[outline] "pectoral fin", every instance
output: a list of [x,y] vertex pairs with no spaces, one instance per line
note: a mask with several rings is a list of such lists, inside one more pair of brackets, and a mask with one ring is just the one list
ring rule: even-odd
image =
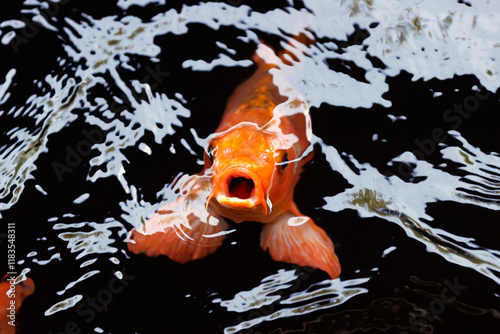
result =
[[129,235],[128,248],[132,253],[144,253],[149,256],[165,255],[177,262],[184,263],[196,259],[202,258],[214,252],[223,244],[224,236],[223,231],[227,229],[228,225],[225,219],[208,214],[206,206],[206,198],[210,192],[206,180],[198,176],[191,176],[196,180],[188,180],[184,183],[188,189],[180,189],[183,194],[174,202],[169,203],[150,216],[140,228],[132,230]]
[[332,242],[323,229],[319,228],[309,217],[303,216],[296,216],[290,212],[286,212],[275,221],[265,225],[261,235],[261,246],[263,250],[268,250],[272,258],[276,261],[292,263],[302,266],[308,266],[320,269],[328,273],[332,279],[336,279],[340,274],[341,268],[337,257],[334,252],[334,248]]

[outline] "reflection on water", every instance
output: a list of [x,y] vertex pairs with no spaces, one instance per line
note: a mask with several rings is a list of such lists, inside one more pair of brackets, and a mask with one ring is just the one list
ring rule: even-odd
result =
[[[77,260],[90,254],[103,253],[114,253],[119,250],[111,245],[116,241],[111,238],[111,229],[115,227],[119,228],[123,228],[123,225],[110,219],[109,221],[106,220],[102,223],[94,223],[58,224],[53,225],[53,230],[69,230],[72,232],[65,232],[59,233],[59,238],[68,243],[68,247],[72,253],[81,252],[76,257]],[[88,225],[92,230],[89,232],[83,232],[82,226]],[[70,230],[76,228],[76,233]]]
[[[467,176],[455,175],[433,166],[425,161],[418,160],[413,153],[407,152],[402,156],[394,158],[393,161],[402,161],[416,165],[413,171],[414,177],[424,176],[423,180],[417,183],[404,182],[397,176],[385,177],[368,164],[360,164],[351,156],[351,160],[360,174],[337,169],[338,167],[343,165],[341,157],[333,147],[322,149],[329,156],[332,169],[338,170],[354,187],[332,197],[327,197],[325,208],[335,212],[350,208],[357,210],[362,217],[379,216],[396,223],[405,229],[407,235],[424,243],[428,251],[441,255],[449,261],[476,270],[500,284],[500,251],[483,247],[475,243],[473,238],[458,236],[426,223],[421,219],[434,220],[425,211],[428,204],[440,201],[453,201],[465,204],[473,204],[495,210],[500,210],[498,190],[483,190],[483,197],[474,194],[481,193],[480,187],[470,185],[466,180],[475,179],[481,185],[486,180],[494,180],[499,177],[495,172],[495,166],[500,166],[500,158],[495,154],[488,155],[471,146],[455,131],[449,131],[452,135],[465,145],[461,148],[470,154],[464,161],[464,155],[459,147],[447,147],[442,149],[444,159],[459,164],[461,170],[467,170]],[[488,189],[492,186],[498,187],[498,183],[489,182]],[[482,183],[479,178],[484,178]]]
[[281,270],[276,274],[269,276],[262,280],[261,285],[257,286],[250,291],[242,291],[236,294],[232,300],[214,299],[213,303],[218,303],[229,311],[243,314],[237,319],[241,321],[238,325],[225,328],[223,333],[233,333],[250,328],[264,321],[270,321],[293,316],[298,316],[333,307],[341,304],[357,295],[369,292],[360,286],[369,280],[368,278],[354,279],[344,281],[340,279],[334,280],[329,279],[309,286],[299,292],[300,282],[304,278],[296,275],[294,270]]
[[[7,210],[17,202],[24,189],[25,182],[32,177],[31,174],[35,168],[35,163],[40,154],[46,150],[47,140],[49,135],[61,130],[66,124],[75,120],[77,116],[71,112],[77,103],[78,97],[83,98],[78,92],[83,85],[77,84],[75,80],[63,74],[60,79],[49,74],[45,77],[46,84],[50,86],[50,92],[34,94],[28,97],[27,101],[19,105],[12,105],[7,115],[16,118],[31,120],[34,124],[34,128],[14,128],[7,132],[10,141],[1,147],[0,156],[1,183],[0,210]],[[3,89],[7,91],[12,82],[9,77],[15,76],[16,70],[12,69],[7,75]],[[8,105],[8,94],[2,104]],[[37,84],[41,81],[36,80],[33,84]],[[3,114],[8,110],[4,110],[0,113]]]
[[[120,193],[109,212],[90,212],[89,205],[100,202],[107,195],[86,190],[75,197],[73,208],[62,208],[45,221],[20,221],[17,228],[29,228],[28,223],[48,226],[52,231],[40,236],[18,263],[24,271],[43,272],[45,265],[72,260],[83,271],[71,274],[50,301],[45,313],[47,317],[73,308],[84,297],[78,287],[103,275],[97,267],[101,258],[116,265],[127,261],[124,243],[126,232],[175,195],[167,175],[155,191],[141,185],[140,178],[151,178],[134,164],[134,156],[161,158],[160,145],[167,145],[169,157],[193,156],[198,163],[204,140],[198,138],[196,129],[185,128],[185,123],[196,112],[213,112],[216,118],[221,114],[214,110],[191,110],[194,98],[170,71],[181,71],[193,85],[208,86],[197,75],[222,67],[245,68],[252,65],[247,54],[235,47],[243,42],[253,48],[263,33],[287,42],[289,37],[307,29],[319,39],[316,44],[307,46],[296,42],[283,44],[297,59],[272,70],[277,85],[285,96],[291,84],[319,114],[326,105],[356,109],[386,108],[388,117],[397,124],[413,122],[412,118],[391,109],[388,79],[406,71],[415,80],[448,79],[471,73],[487,91],[494,93],[500,86],[498,26],[500,10],[496,2],[479,1],[470,6],[454,1],[304,1],[303,5],[257,12],[244,2],[237,7],[222,3],[202,3],[170,10],[163,1],[118,1],[117,16],[96,17],[69,4],[58,2],[60,11],[48,16],[45,2],[34,0],[23,3],[23,13],[0,24],[2,48],[28,55],[38,35],[26,35],[31,23],[37,22],[37,33],[57,36],[64,46],[57,53],[47,53],[60,68],[41,68],[39,73],[26,73],[21,66],[3,71],[0,89],[0,124],[2,132],[0,151],[0,213],[18,209],[31,179],[40,195],[50,198],[57,196],[56,188],[78,187],[66,184],[84,167],[80,182],[90,189],[105,181],[118,180],[120,186],[109,191]],[[312,137],[334,173],[338,172],[350,186],[336,195],[325,195],[323,209],[334,213],[354,209],[363,221],[373,216],[397,225],[411,238],[448,263],[471,269],[495,283],[500,284],[500,249],[485,245],[468,234],[449,231],[428,210],[432,204],[449,202],[494,211],[500,211],[500,157],[498,151],[488,153],[470,143],[462,131],[469,111],[478,109],[490,94],[477,86],[472,89],[478,94],[464,97],[462,113],[444,113],[443,119],[452,128],[438,133],[455,141],[434,142],[432,152],[406,147],[387,161],[398,173],[382,174],[373,161],[364,162],[349,152],[339,152],[327,138]],[[233,333],[266,322],[335,308],[352,298],[370,292],[366,287],[371,277],[320,282],[299,290],[293,286],[302,279],[292,270],[281,270],[263,279],[256,288],[236,293],[230,300],[214,299],[214,303],[229,313],[239,313],[238,322],[226,328],[225,333]],[[195,26],[214,34],[229,27],[233,33],[213,42],[211,54],[200,50],[191,60],[187,55],[176,69],[161,59],[181,51],[177,45],[159,43],[159,37],[174,36],[194,44]],[[381,310],[386,303],[417,310],[404,300],[376,298],[369,310]],[[147,20],[134,15],[135,4],[145,6],[149,3],[157,14]],[[52,141],[69,128],[80,139],[66,144]],[[50,182],[33,176],[40,167],[51,172]],[[48,167],[40,165],[44,156],[55,156]],[[383,129],[374,124],[373,142]],[[401,320],[392,324],[396,328],[406,328]],[[492,224],[477,217],[475,224]],[[59,145],[65,153],[51,152]],[[431,153],[439,156],[438,161],[429,159]],[[66,17],[56,16],[66,11],[72,15]],[[444,94],[436,90],[433,97],[438,98]],[[344,65],[337,68],[330,65],[337,62]]]
[[81,294],[78,294],[57,303],[48,309],[45,313],[46,316],[49,316],[61,311],[63,311],[75,306],[83,297]]

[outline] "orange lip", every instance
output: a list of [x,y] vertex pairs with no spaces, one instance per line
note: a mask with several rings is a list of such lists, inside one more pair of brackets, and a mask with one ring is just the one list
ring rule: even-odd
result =
[[260,207],[264,210],[264,214],[267,215],[268,209],[266,204],[264,191],[259,177],[255,173],[244,167],[233,167],[224,171],[218,178],[214,180],[215,185],[213,190],[208,198],[207,205],[214,196],[217,202],[226,207],[236,209],[251,209]]

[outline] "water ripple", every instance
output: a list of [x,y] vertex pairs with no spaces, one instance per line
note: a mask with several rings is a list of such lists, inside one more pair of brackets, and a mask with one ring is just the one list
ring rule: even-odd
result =
[[[438,2],[431,0],[413,1],[303,1],[304,8],[274,9],[264,13],[255,11],[245,4],[235,7],[222,3],[202,3],[160,12],[148,22],[126,13],[130,6],[150,4],[166,5],[163,0],[117,2],[123,11],[120,15],[96,18],[84,13],[61,19],[40,15],[47,3],[34,0],[24,3],[23,20],[7,20],[0,24],[0,33],[4,46],[22,35],[26,24],[36,22],[38,27],[64,43],[58,62],[60,73],[36,73],[31,85],[23,83],[20,77],[21,68],[9,69],[0,88],[1,124],[13,124],[3,134],[6,142],[0,147],[0,212],[11,209],[23,194],[26,181],[32,179],[41,155],[48,152],[48,142],[59,132],[79,119],[97,131],[89,149],[98,154],[90,159],[83,178],[90,188],[100,179],[118,178],[125,198],[117,199],[124,220],[133,227],[162,203],[152,204],[142,199],[141,190],[124,171],[129,159],[127,149],[156,155],[145,135],[151,134],[156,144],[161,144],[192,114],[189,103],[180,90],[156,91],[162,82],[177,87],[159,55],[178,52],[174,45],[158,45],[159,37],[170,35],[191,37],[193,25],[217,31],[229,26],[235,30],[238,40],[250,45],[257,44],[261,32],[284,41],[305,30],[318,38],[318,43],[308,46],[292,42],[282,46],[296,57],[291,66],[278,61],[280,68],[272,71],[276,84],[284,95],[292,84],[312,107],[319,107],[323,104],[352,108],[390,107],[392,103],[385,95],[389,89],[387,79],[405,70],[415,80],[446,79],[472,73],[486,89],[495,92],[500,86],[498,64],[500,53],[497,24],[500,20],[497,3],[484,1],[469,7],[455,1]],[[486,153],[470,144],[458,131],[449,131],[458,144],[439,146],[436,150],[441,160],[436,165],[420,158],[408,150],[389,162],[415,165],[412,176],[424,179],[416,183],[407,182],[395,175],[385,176],[369,163],[360,163],[356,157],[324,143],[323,139],[313,135],[312,142],[319,145],[333,171],[338,172],[352,187],[334,196],[326,197],[324,209],[335,212],[353,208],[362,217],[379,217],[402,228],[408,236],[424,244],[429,252],[437,254],[447,261],[471,269],[500,284],[500,250],[485,247],[471,237],[457,235],[440,228],[426,209],[432,203],[447,201],[500,212],[500,155],[496,152]],[[225,333],[232,333],[266,321],[299,315],[334,307],[353,297],[368,292],[363,286],[370,278],[319,282],[299,291],[296,282],[302,278],[293,271],[281,271],[266,278],[255,288],[237,293],[231,300],[213,300],[228,312],[240,313],[239,324],[225,328]],[[122,262],[114,255],[121,251],[127,228],[114,217],[98,222],[87,222],[77,207],[74,213],[62,214],[48,220],[53,226],[53,231],[88,272],[59,289],[58,294],[64,294],[79,283],[95,277],[99,270],[91,270],[102,254],[115,265]],[[217,66],[233,67],[248,66],[252,63],[227,41],[214,41],[214,52],[202,59],[183,59],[181,67],[188,73],[203,71],[211,72]],[[55,246],[49,245],[48,250],[53,252],[46,261],[35,258],[42,250],[29,252],[25,259],[17,261],[21,265],[30,261],[40,267],[61,259],[61,252],[55,252]],[[55,304],[44,313],[48,316],[73,306],[84,297],[78,294]],[[332,70],[327,63],[332,60],[351,65],[362,73],[357,76]],[[174,187],[167,185],[156,194],[163,202],[176,196]],[[180,147],[196,155],[188,140],[181,138],[179,144],[169,143],[172,154]],[[15,86],[26,88],[25,101],[13,101]],[[390,303],[400,305],[401,300],[374,300],[374,308]],[[89,204],[89,192],[74,199],[74,204]],[[38,195],[51,196],[48,185],[37,185]],[[388,115],[393,122],[410,122],[409,117]],[[205,144],[192,128],[189,133],[201,147]],[[49,236],[42,236],[38,242],[52,242]],[[116,270],[115,275],[119,278],[124,275]],[[134,57],[142,59],[139,67]],[[404,304],[415,312],[415,306]]]
[[344,281],[340,279],[333,280],[329,279],[310,285],[304,290],[298,291],[302,277],[298,276],[294,270],[280,270],[275,274],[271,275],[262,280],[261,284],[249,291],[242,291],[238,293],[230,300],[214,299],[213,303],[218,303],[229,311],[243,313],[238,319],[239,325],[226,327],[223,333],[235,333],[243,329],[247,329],[266,321],[271,321],[283,318],[298,316],[340,305],[351,298],[369,291],[361,286],[370,279],[368,278],[353,279]]

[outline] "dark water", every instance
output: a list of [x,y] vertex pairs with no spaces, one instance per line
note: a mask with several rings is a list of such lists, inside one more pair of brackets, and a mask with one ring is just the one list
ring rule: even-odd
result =
[[[1,10],[0,117],[0,215],[4,230],[8,223],[16,223],[16,271],[34,280],[36,293],[26,299],[16,319],[20,333],[494,333],[500,332],[500,144],[499,39],[500,6],[487,2],[438,2],[310,1],[187,3],[164,1],[72,1],[48,2],[30,0]],[[311,216],[332,238],[343,269],[341,277],[333,282],[324,272],[273,261],[259,248],[259,223],[240,224],[215,254],[182,266],[165,258],[148,258],[126,252],[126,233],[162,204],[175,197],[170,183],[179,175],[200,172],[204,139],[216,128],[227,100],[235,86],[255,71],[250,59],[260,38],[275,48],[283,47],[290,36],[308,28],[317,38],[316,46],[295,45],[292,49],[301,61],[274,72],[276,84],[283,90],[292,85],[311,107],[315,155],[296,189],[296,202],[303,213]],[[7,234],[1,234],[4,255]]]

